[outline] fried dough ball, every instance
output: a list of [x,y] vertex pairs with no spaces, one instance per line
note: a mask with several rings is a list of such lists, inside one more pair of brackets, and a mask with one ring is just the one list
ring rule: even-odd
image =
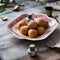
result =
[[22,26],[20,29],[20,33],[24,35],[27,35],[28,33],[28,27],[26,26]]
[[44,27],[47,28],[49,27],[49,24],[46,20],[44,23]]
[[21,21],[17,23],[16,27],[18,28],[16,29],[20,29],[22,26],[26,26],[28,22],[26,21],[28,20],[25,19],[21,20]]
[[45,28],[43,27],[38,27],[38,31],[39,35],[41,35],[45,33]]
[[38,26],[43,27],[44,27],[44,20],[42,18],[39,18],[35,19],[35,20],[38,25]]
[[28,36],[32,38],[36,38],[38,35],[38,31],[35,29],[30,29],[28,32]]
[[32,21],[29,21],[28,26],[27,24],[28,28],[32,29],[37,28],[37,24],[34,20],[30,20]]

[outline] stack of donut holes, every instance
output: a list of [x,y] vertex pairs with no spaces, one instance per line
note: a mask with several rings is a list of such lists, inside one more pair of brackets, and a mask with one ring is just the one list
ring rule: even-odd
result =
[[27,19],[24,19],[17,23],[16,26],[20,33],[24,35],[26,35],[32,38],[35,38],[45,33],[46,29],[50,26],[49,25],[48,21],[45,20],[41,18],[37,18],[34,20],[30,20],[29,23]]

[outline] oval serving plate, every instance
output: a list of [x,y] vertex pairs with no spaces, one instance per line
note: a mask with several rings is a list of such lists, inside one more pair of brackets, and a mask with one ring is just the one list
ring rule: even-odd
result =
[[20,39],[24,39],[34,41],[42,40],[46,38],[57,28],[58,24],[58,23],[55,19],[51,18],[44,14],[38,14],[40,15],[36,14],[32,14],[32,17],[35,18],[39,18],[40,17],[44,19],[49,22],[49,27],[44,34],[36,38],[31,38],[27,36],[20,34],[18,30],[16,29],[15,25],[20,21],[28,16],[28,14],[23,14],[17,18],[16,19],[11,21],[8,25],[8,30],[16,37]]

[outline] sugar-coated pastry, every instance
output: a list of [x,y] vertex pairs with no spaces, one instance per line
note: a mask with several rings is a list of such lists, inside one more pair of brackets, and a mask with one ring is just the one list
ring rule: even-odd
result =
[[28,36],[32,38],[36,38],[38,35],[38,31],[35,29],[30,29],[28,32]]
[[36,20],[35,18],[35,22],[39,25],[37,26],[44,27],[44,20],[41,18],[37,18]]
[[28,26],[27,24],[28,28],[32,29],[37,28],[37,24],[34,20],[30,20],[32,21],[29,21]]
[[21,34],[26,35],[28,34],[28,27],[26,26],[22,26],[19,31],[20,31]]
[[43,27],[38,27],[38,31],[39,35],[41,35],[45,33],[45,28]]
[[19,30],[22,26],[26,26],[28,22],[26,21],[28,20],[24,19],[22,20],[16,24],[16,26]]

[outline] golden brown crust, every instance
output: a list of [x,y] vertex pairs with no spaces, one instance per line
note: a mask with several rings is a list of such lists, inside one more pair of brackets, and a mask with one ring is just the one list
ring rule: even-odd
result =
[[43,27],[48,28],[49,27],[49,23],[43,19],[42,18],[38,18],[35,20],[39,27]]
[[45,33],[45,28],[43,27],[38,27],[38,30],[37,28],[39,35],[41,35]]
[[44,23],[44,27],[47,28],[49,27],[49,24],[46,20]]
[[28,28],[33,29],[38,27],[36,22],[34,20],[30,20],[32,21],[29,21],[28,26],[27,24]]
[[28,36],[32,38],[36,38],[38,35],[38,31],[35,29],[30,29],[28,32]]
[[16,26],[19,30],[22,26],[26,26],[27,25],[27,21],[28,20],[24,19],[22,20],[16,24]]
[[44,25],[44,20],[40,18],[38,18],[35,20],[38,25],[38,26],[43,27]]
[[20,33],[24,35],[27,35],[28,33],[28,27],[26,26],[22,26],[20,29]]

